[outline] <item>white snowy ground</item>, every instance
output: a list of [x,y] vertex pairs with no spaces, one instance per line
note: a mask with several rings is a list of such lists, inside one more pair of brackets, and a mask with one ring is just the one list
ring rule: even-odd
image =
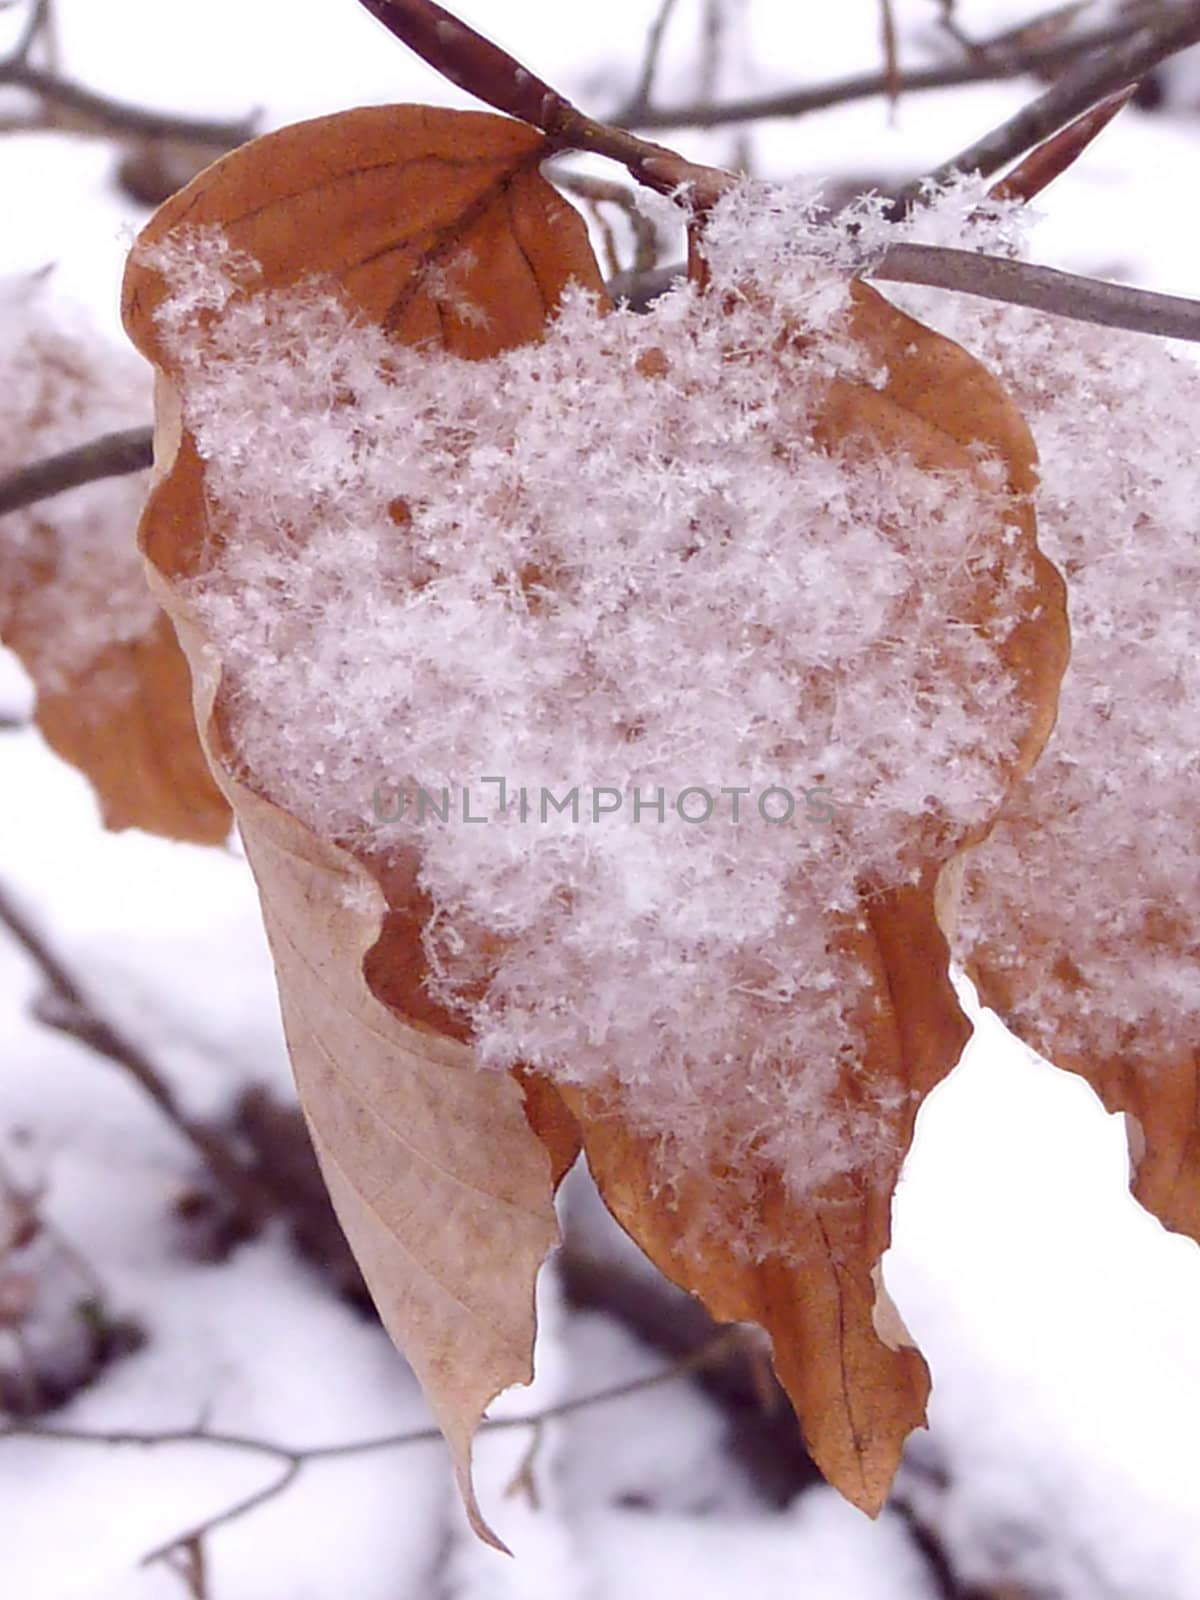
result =
[[[1200,1592],[1200,1251],[1163,1231],[1127,1199],[1123,1134],[1080,1083],[1037,1062],[986,1017],[962,1065],[926,1107],[898,1199],[887,1282],[934,1369],[933,1434],[913,1443],[909,1492],[941,1497],[936,1514],[960,1570],[1077,1597],[1189,1600]],[[704,1398],[679,1383],[577,1415],[545,1430],[535,1458],[540,1510],[507,1490],[530,1442],[524,1430],[487,1437],[479,1449],[483,1503],[518,1555],[509,1563],[465,1535],[440,1446],[311,1465],[285,1494],[208,1540],[212,1600],[413,1600],[422,1597],[726,1597],[735,1586],[764,1600],[914,1600],[933,1591],[893,1517],[873,1525],[822,1490],[777,1515],[764,1512],[720,1453],[721,1419]],[[209,1426],[301,1443],[334,1442],[422,1424],[415,1385],[380,1334],[330,1298],[276,1236],[245,1246],[219,1266],[187,1262],[170,1211],[192,1171],[188,1150],[117,1070],[29,1018],[37,983],[25,957],[0,937],[0,1154],[13,1172],[45,1188],[44,1210],[100,1275],[114,1310],[142,1321],[150,1339],[77,1399],[58,1420],[85,1428]],[[238,856],[100,832],[86,786],[28,733],[0,733],[0,874],[118,1018],[150,1049],[196,1114],[218,1112],[249,1082],[288,1086],[268,961],[246,867]],[[211,0],[203,7],[164,6],[153,0],[59,0],[65,66],[90,85],[132,100],[201,114],[264,108],[264,126],[372,100],[461,101],[347,0]],[[265,1481],[275,1465],[194,1445],[151,1451],[0,1441],[0,1593],[28,1600],[148,1600],[183,1593],[179,1578],[142,1555]],[[1128,112],[1047,199],[1037,258],[1195,295],[1200,282],[1181,179],[1196,170],[1200,119]],[[112,327],[121,256],[142,216],[107,184],[114,157],[108,146],[51,134],[0,137],[0,273],[56,263],[55,290]],[[903,175],[933,164],[1015,109],[1031,90],[1023,83],[907,98],[893,116],[877,100],[752,131],[749,148],[760,174]],[[542,0],[473,1],[461,11],[601,114],[627,91],[652,7],[648,0],[613,0],[599,13]],[[744,0],[722,92],[767,91],[874,66],[878,53],[876,0],[814,11],[791,0]],[[600,1316],[564,1315],[548,1275],[538,1383],[505,1403],[520,1411],[651,1371],[659,1361]],[[682,0],[672,24],[659,94],[667,101],[693,93],[699,3]],[[934,0],[901,0],[906,59],[919,60],[933,35]],[[1033,11],[1015,0],[963,1],[961,19],[979,34]],[[21,706],[28,691],[12,661],[0,657],[0,710]],[[699,157],[731,159],[731,133],[678,140]],[[950,1489],[923,1488],[929,1461],[949,1474]]]

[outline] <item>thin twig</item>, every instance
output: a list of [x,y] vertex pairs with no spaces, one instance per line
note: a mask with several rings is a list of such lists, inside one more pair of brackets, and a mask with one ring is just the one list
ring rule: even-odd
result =
[[[142,1565],[166,1558],[179,1548],[203,1539],[211,1531],[243,1516],[286,1490],[306,1466],[314,1462],[360,1456],[442,1440],[441,1429],[430,1426],[364,1439],[310,1447],[294,1447],[252,1435],[215,1431],[201,1424],[187,1428],[156,1431],[131,1430],[91,1430],[46,1426],[30,1420],[15,1420],[0,1427],[0,1440],[14,1438],[109,1446],[153,1447],[198,1444],[263,1456],[282,1464],[284,1470],[266,1485],[152,1550],[143,1558]],[[743,1328],[726,1327],[689,1355],[654,1373],[553,1404],[531,1414],[483,1420],[480,1432],[502,1432],[526,1427],[541,1428],[548,1422],[659,1387],[707,1366],[725,1350],[745,1337]]]
[[269,1190],[254,1178],[215,1129],[188,1116],[181,1108],[167,1082],[145,1051],[98,1011],[74,975],[14,901],[10,893],[0,885],[0,921],[27,954],[48,984],[53,1004],[40,1010],[40,1020],[82,1043],[124,1070],[200,1155],[229,1198],[250,1222],[262,1223],[277,1212],[277,1206]]
[[12,57],[0,63],[0,87],[16,87],[35,95],[43,104],[74,113],[107,133],[128,134],[151,138],[169,138],[210,146],[217,150],[231,150],[254,136],[258,119],[257,112],[235,120],[191,118],[137,106],[94,91],[20,58]]
[[892,0],[878,0],[880,15],[880,39],[884,65],[884,75],[887,81],[886,95],[893,113],[899,100],[903,87],[903,78],[899,63],[898,33],[892,4]]
[[304,1463],[302,1459],[294,1459],[287,1464],[277,1476],[261,1488],[233,1503],[222,1511],[200,1521],[169,1540],[151,1549],[140,1559],[139,1566],[146,1567],[160,1561],[168,1562],[173,1554],[182,1549],[201,1548],[204,1539],[217,1529],[244,1516],[285,1492],[301,1473]]
[[[888,95],[892,80],[882,70],[773,94],[719,103],[704,101],[646,109],[633,118],[617,114],[612,120],[616,125],[648,130],[680,128],[712,128],[732,123],[798,116],[853,101]],[[966,60],[906,71],[899,81],[904,94],[987,81],[1002,81],[1036,73],[1047,73],[1060,69],[1106,46],[1119,44],[1142,32],[1147,25],[1140,11],[1136,21],[1127,18],[1039,46],[1027,46],[999,54],[981,52]]]
[[[864,277],[938,288],[1053,313],[1069,320],[1192,342],[1200,341],[1200,301],[1157,293],[1029,263],[939,246],[898,243],[860,270]],[[686,275],[685,263],[679,262],[643,274],[625,273],[608,285],[614,299],[627,299],[639,310]]]
[[0,516],[91,482],[144,470],[152,466],[152,427],[142,427],[105,434],[72,449],[23,467],[0,480]]
[[659,63],[665,32],[678,0],[662,0],[659,9],[648,31],[642,64],[636,85],[625,110],[625,116],[621,119],[628,125],[635,123],[638,115],[650,109],[655,79]]
[[955,14],[956,0],[938,0],[940,13],[938,21],[939,28],[969,56],[975,56],[986,48],[973,41],[959,23]]
[[924,285],[1031,308],[1086,323],[1195,342],[1200,341],[1200,301],[1150,292],[1042,266],[945,247],[902,242],[889,248],[881,260],[864,270],[866,276],[887,281]]
[[1200,3],[1164,7],[1159,23],[1142,22],[1130,36],[1102,52],[1091,52],[1072,66],[1045,94],[920,180],[901,191],[887,213],[890,220],[900,220],[913,207],[926,186],[940,186],[959,173],[977,173],[986,178],[1054,134],[1104,98],[1130,86],[1171,55],[1200,42]]
[[28,62],[31,52],[46,28],[50,13],[50,0],[32,0],[23,28],[11,52],[9,60],[15,64]]
[[660,193],[674,194],[685,188],[694,212],[703,212],[734,180],[731,174],[689,162],[678,153],[591,118],[500,47],[483,37],[433,0],[359,0],[362,5],[396,37],[451,82],[490,105],[545,134],[548,150],[580,150],[603,156],[624,166],[636,181]]
[[[624,213],[633,232],[635,254],[631,270],[637,272],[649,270],[655,265],[658,249],[658,236],[654,223],[638,205],[636,193],[625,185],[609,180],[554,168],[548,174],[557,187],[587,202],[594,208],[606,203],[614,206]],[[610,277],[621,273],[619,262],[613,261]]]

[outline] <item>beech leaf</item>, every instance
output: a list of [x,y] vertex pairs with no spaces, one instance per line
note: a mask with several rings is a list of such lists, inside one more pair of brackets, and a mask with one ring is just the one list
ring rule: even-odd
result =
[[[359,314],[384,324],[399,343],[431,340],[476,359],[536,336],[568,280],[601,287],[582,222],[537,172],[545,141],[518,125],[496,117],[401,106],[367,109],[286,129],[236,151],[167,202],[145,230],[126,277],[124,311],[131,338],[160,368],[155,451],[158,480],[139,532],[164,605],[176,620],[191,660],[200,733],[239,825],[260,892],[299,1093],[331,1197],[386,1326],[415,1369],[452,1451],[465,1502],[480,1536],[498,1544],[478,1510],[470,1480],[470,1443],[487,1403],[502,1389],[532,1378],[535,1274],[557,1238],[553,1188],[578,1151],[574,1129],[551,1089],[525,1086],[513,1075],[480,1072],[415,981],[411,875],[366,864],[309,829],[238,776],[240,764],[223,737],[220,650],[191,619],[180,586],[202,562],[207,540],[220,537],[220,515],[206,494],[203,465],[185,429],[154,315],[162,283],[145,264],[147,248],[176,228],[219,224],[233,244],[251,250],[269,287],[328,272]],[[448,256],[458,269],[452,285],[441,268]]]
[[[205,764],[192,718],[187,666],[170,623],[149,595],[134,533],[145,484],[120,478],[98,483],[0,517],[0,638],[19,656],[36,689],[35,720],[52,749],[86,776],[96,794],[104,826],[115,830],[131,827],[194,843],[218,844],[228,837],[232,817]],[[0,337],[14,334],[5,351],[6,393],[0,401],[0,470],[17,467],[87,435],[141,417],[147,399],[144,372],[127,351],[55,326],[40,283],[34,281],[0,293]]]
[[[469,1441],[489,1396],[530,1371],[533,1273],[553,1240],[552,1190],[582,1140],[607,1205],[653,1259],[721,1318],[761,1322],[814,1454],[834,1484],[869,1512],[881,1505],[906,1433],[923,1418],[928,1375],[877,1291],[893,1187],[922,1097],[955,1063],[966,1037],[937,917],[944,875],[986,828],[1048,734],[1067,646],[1061,581],[1035,547],[1032,443],[1017,409],[977,362],[864,287],[784,263],[829,304],[830,326],[809,325],[716,259],[706,292],[687,286],[646,320],[607,310],[582,223],[537,173],[543,139],[497,117],[398,107],[348,113],[267,136],[213,166],[157,213],[132,254],[123,300],[130,336],[159,369],[159,481],[142,520],[141,543],[193,664],[201,735],[241,826],[263,900],[300,1093],[340,1217],[388,1324],[424,1381],[469,1497]],[[655,836],[635,827],[519,834],[451,827],[419,834],[363,823],[363,772],[385,758],[422,781],[465,761],[561,779],[565,759],[630,782],[663,773],[677,746],[766,773],[834,766],[855,796],[821,838],[785,844],[767,815],[740,831]],[[888,691],[897,710],[883,758],[876,693]],[[807,652],[799,625],[822,603]]]
[[1036,769],[1018,785],[991,835],[967,860],[955,945],[984,1002],[1043,1057],[1087,1080],[1109,1110],[1129,1117],[1134,1196],[1164,1224],[1200,1242],[1200,1042],[1194,986],[1200,955],[1200,889],[1193,842],[1200,763],[1195,740],[1195,707],[1200,688],[1193,598],[1200,575],[1194,516],[1200,484],[1192,421],[1200,399],[1200,380],[1192,364],[1146,340],[1010,309],[957,313],[963,334],[1004,375],[1045,447],[1039,501],[1045,544],[1071,582],[1074,645],[1055,731]]
[[[860,1016],[866,1047],[843,1072],[837,1100],[873,1106],[884,1154],[796,1201],[775,1174],[746,1189],[730,1136],[724,1163],[718,1138],[711,1167],[688,1173],[665,1193],[656,1152],[664,1131],[641,1128],[615,1082],[600,1092],[564,1091],[580,1124],[589,1165],[612,1214],[670,1279],[697,1294],[717,1320],[755,1321],[772,1336],[775,1369],[798,1414],[810,1454],[828,1480],[861,1509],[875,1515],[887,1495],[908,1432],[923,1423],[930,1380],[920,1354],[895,1342],[897,1319],[879,1284],[879,1262],[890,1241],[891,1199],[922,1099],[954,1067],[971,1032],[949,982],[949,951],[938,919],[944,871],[952,879],[971,835],[949,838],[931,823],[918,885],[894,890],[864,882],[859,916],[829,919],[830,943],[848,951],[869,976]],[[1024,420],[1000,384],[967,351],[898,311],[870,287],[854,283],[850,328],[863,349],[887,367],[882,387],[837,378],[812,431],[827,449],[904,452],[931,471],[968,467],[973,448],[983,445],[1000,454],[1023,539],[1033,548],[1034,447]],[[1014,782],[1032,766],[1052,727],[1067,650],[1064,588],[1057,570],[1033,549],[1036,584],[1001,653],[1022,687],[1028,717],[1010,772]],[[746,1231],[749,1208],[760,1245],[757,1260],[739,1261],[727,1241]],[[980,583],[973,626],[995,627],[990,585]],[[697,1218],[711,1216],[715,1200],[725,1210],[724,1227],[707,1220],[697,1248]]]

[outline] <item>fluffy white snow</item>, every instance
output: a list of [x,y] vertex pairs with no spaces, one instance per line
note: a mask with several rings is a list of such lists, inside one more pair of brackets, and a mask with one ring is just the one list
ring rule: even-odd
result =
[[[1194,1246],[1167,1236],[1126,1199],[1122,1133],[1077,1080],[1050,1071],[986,1023],[962,1068],[926,1108],[898,1202],[888,1281],[935,1371],[934,1432],[914,1448],[910,1492],[929,1453],[952,1487],[925,1487],[958,1565],[983,1581],[1051,1580],[1072,1600],[1104,1594],[1186,1600],[1200,1591],[1195,1440],[1200,1423],[1200,1266]],[[642,1396],[605,1435],[601,1411],[585,1413],[542,1447],[545,1467],[571,1460],[562,1501],[536,1514],[504,1500],[500,1461],[484,1508],[518,1550],[518,1564],[466,1557],[441,1447],[313,1467],[285,1496],[208,1541],[213,1600],[511,1594],[542,1600],[553,1584],[593,1596],[805,1594],[836,1600],[906,1600],[930,1592],[893,1523],[873,1526],[821,1494],[776,1517],[746,1506],[735,1487],[698,1517],[680,1486],[713,1480],[717,1427],[704,1399],[685,1389]],[[141,1316],[151,1340],[74,1404],[62,1419],[83,1426],[170,1427],[213,1407],[214,1421],[283,1438],[355,1438],[421,1420],[414,1392],[384,1340],[333,1303],[273,1236],[215,1267],[183,1261],[167,1211],[193,1170],[189,1156],[119,1073],[26,1016],[34,988],[24,958],[0,943],[5,1012],[0,1059],[0,1127],[8,1166],[47,1187],[46,1207],[110,1284],[114,1308]],[[236,856],[99,833],[84,783],[52,760],[32,735],[0,733],[2,874],[125,1025],[138,1028],[191,1108],[215,1112],[251,1080],[285,1081],[271,979],[246,871]],[[361,16],[352,1],[218,0],[196,10],[130,0],[60,0],[65,65],[86,81],[134,100],[233,116],[264,103],[267,123],[393,97],[464,103]],[[188,1448],[152,1453],[0,1442],[3,1589],[42,1600],[168,1600],[185,1592],[177,1576],[137,1565],[148,1549],[264,1481],[263,1464]],[[1043,202],[1034,258],[1192,293],[1197,287],[1192,221],[1178,179],[1194,165],[1197,133],[1189,116],[1127,113]],[[136,213],[103,185],[113,159],[104,147],[66,133],[0,138],[8,216],[0,266],[15,273],[56,261],[56,283],[111,329],[120,263]],[[1036,86],[1024,83],[903,99],[893,118],[879,100],[755,129],[743,146],[760,176],[903,175],[941,159],[1026,100]],[[604,112],[629,92],[650,7],[627,0],[594,17],[546,0],[500,8],[476,1],[464,11],[591,108]],[[877,5],[863,0],[836,15],[756,0],[739,6],[726,93],[760,91],[876,65]],[[568,1316],[545,1353],[552,1395],[582,1393],[632,1374],[635,1356],[619,1333],[598,1339]],[[694,93],[701,6],[682,0],[668,34],[663,97]],[[905,60],[935,53],[935,4],[902,0]],[[1033,12],[1016,0],[959,0],[963,24],[979,34]],[[735,135],[680,134],[685,154],[729,160]],[[9,661],[0,673],[0,710],[21,710],[28,692]],[[666,1512],[637,1512],[615,1503],[626,1487],[654,1490]]]

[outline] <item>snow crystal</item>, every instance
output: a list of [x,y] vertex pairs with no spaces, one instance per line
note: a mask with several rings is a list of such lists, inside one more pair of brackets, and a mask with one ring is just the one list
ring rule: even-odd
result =
[[[160,323],[182,374],[185,414],[228,536],[197,559],[189,597],[224,653],[231,725],[247,774],[309,825],[373,856],[416,851],[433,913],[425,934],[432,994],[470,1024],[481,1059],[500,1068],[520,1060],[584,1085],[619,1076],[642,1117],[685,1155],[781,1168],[797,1194],[881,1155],[874,1106],[850,1112],[839,1089],[857,1072],[867,976],[830,936],[859,915],[861,885],[911,882],[932,836],[947,841],[982,823],[997,806],[1024,718],[999,652],[1004,629],[964,625],[987,581],[999,616],[1013,618],[1029,576],[993,472],[926,471],[907,458],[817,449],[811,432],[831,377],[880,384],[846,334],[847,257],[863,250],[861,209],[840,231],[818,223],[811,200],[753,186],[714,217],[709,294],[682,283],[647,315],[599,314],[585,294],[569,294],[542,341],[480,364],[392,344],[319,281],[285,291],[245,293],[255,268],[208,235],[154,258],[172,286]],[[970,556],[987,540],[989,577]]]

